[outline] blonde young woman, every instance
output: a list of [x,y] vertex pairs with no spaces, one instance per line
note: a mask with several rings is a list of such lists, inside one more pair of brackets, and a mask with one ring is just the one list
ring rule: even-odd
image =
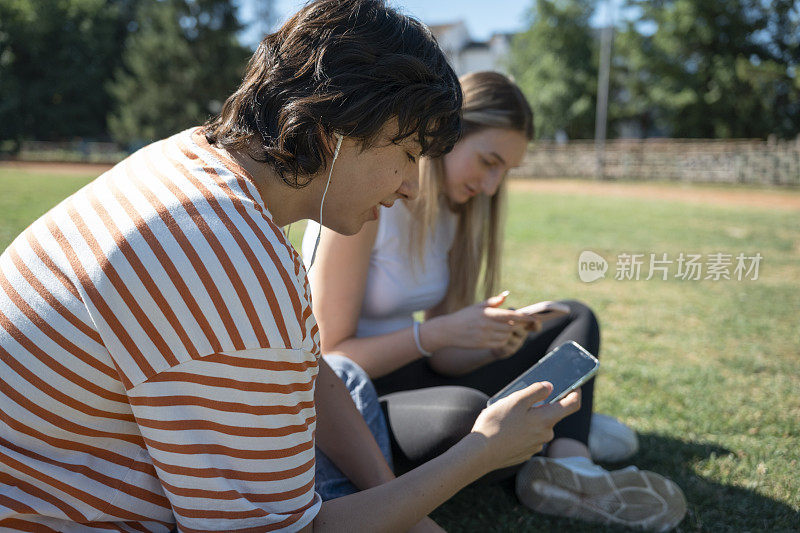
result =
[[[564,301],[571,313],[541,325],[518,312],[501,308],[507,293],[495,295],[500,268],[502,221],[506,172],[521,162],[533,133],[532,111],[518,87],[499,73],[481,72],[462,77],[464,135],[448,155],[419,161],[421,194],[416,201],[387,204],[359,234],[345,237],[311,223],[304,237],[303,250],[307,263],[318,244],[315,264],[310,272],[315,314],[319,322],[323,353],[338,375],[351,385],[361,380],[361,394],[353,396],[389,463],[394,461],[398,471],[409,469],[443,452],[467,433],[490,397],[558,345],[573,339],[597,356],[599,349],[599,326],[592,310],[577,301]],[[558,424],[544,456],[532,458],[524,464],[493,472],[487,479],[504,479],[516,473],[516,491],[522,503],[539,512],[658,530],[673,528],[685,515],[685,501],[678,486],[659,475],[631,467],[609,472],[591,460],[622,461],[637,452],[635,433],[612,418],[592,414],[594,379],[583,387],[581,409]],[[322,453],[317,453],[317,485],[323,498],[340,496],[356,489]],[[425,311],[425,320],[419,324],[412,317],[416,311]],[[485,300],[475,303],[479,285],[483,285]]]

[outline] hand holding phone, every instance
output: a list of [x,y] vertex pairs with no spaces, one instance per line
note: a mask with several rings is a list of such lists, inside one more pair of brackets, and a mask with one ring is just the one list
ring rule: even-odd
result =
[[553,389],[549,384],[537,383],[516,392],[483,410],[473,426],[472,433],[482,434],[487,451],[485,460],[489,465],[486,471],[492,470],[522,463],[541,450],[544,444],[553,439],[552,428],[556,423],[578,410],[580,406],[580,400],[578,394],[569,394],[560,401],[533,409],[531,407],[545,399]]
[[538,362],[487,401],[487,406],[515,392],[538,382],[549,382],[554,386],[548,397],[535,405],[549,404],[558,401],[580,386],[596,374],[599,367],[599,362],[595,357],[574,341],[568,341],[546,355]]
[[[562,317],[570,313],[570,308],[566,305],[558,302],[550,301],[543,301],[519,309],[516,311],[531,317],[536,318],[538,323],[541,324],[550,320]],[[527,329],[534,329],[532,326]]]

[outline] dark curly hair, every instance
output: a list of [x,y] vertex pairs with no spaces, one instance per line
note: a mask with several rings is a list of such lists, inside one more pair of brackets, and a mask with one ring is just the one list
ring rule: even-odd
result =
[[363,150],[371,146],[386,123],[395,117],[400,129],[392,141],[396,143],[415,135],[425,155],[435,157],[448,152],[460,137],[462,95],[458,79],[428,28],[420,22],[389,8],[383,0],[317,0],[307,4],[276,32],[265,37],[250,60],[242,85],[226,101],[220,114],[205,125],[205,136],[210,143],[243,151],[256,161],[269,164],[289,186],[301,187],[309,183],[309,177],[325,167],[331,154],[326,140],[335,132],[359,139]]

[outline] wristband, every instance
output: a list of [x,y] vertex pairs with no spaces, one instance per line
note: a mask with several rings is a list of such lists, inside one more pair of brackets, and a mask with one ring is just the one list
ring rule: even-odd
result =
[[420,354],[426,357],[432,357],[433,353],[425,350],[421,345],[419,329],[420,325],[420,321],[414,321],[413,328],[413,335],[416,346]]

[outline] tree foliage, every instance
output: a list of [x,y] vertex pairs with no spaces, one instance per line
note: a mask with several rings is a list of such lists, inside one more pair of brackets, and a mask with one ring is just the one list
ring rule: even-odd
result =
[[[625,18],[615,37],[609,112],[610,132],[633,126],[645,135],[667,135],[677,137],[730,138],[739,137],[764,138],[772,134],[789,139],[800,134],[800,0],[629,0],[624,10]],[[511,70],[533,104],[539,136],[551,137],[558,130],[565,130],[571,138],[593,136],[599,33],[588,26],[594,3],[580,0],[536,0],[531,10],[529,27],[512,46]]]
[[[239,43],[241,26],[237,18],[237,2],[233,0],[0,0],[0,140],[20,141],[26,139],[57,140],[78,138],[105,139],[111,134],[116,141],[136,144],[166,136],[190,125],[203,122],[239,82],[249,51]],[[274,0],[256,0],[257,11],[251,23],[264,30],[270,21]]]
[[[113,137],[121,142],[137,144],[156,139],[205,120],[238,83],[249,52],[238,42],[241,26],[236,16],[236,0],[0,0],[0,140],[95,138]],[[794,137],[800,134],[800,0],[628,0],[614,41],[609,116],[610,135],[633,128],[645,135],[667,135],[679,137]],[[508,67],[533,104],[537,137],[553,137],[561,130],[571,138],[592,138],[594,131],[600,32],[591,26],[596,0],[533,0],[528,17],[528,28],[514,39]],[[274,12],[274,0],[253,0],[253,23],[265,31]]]
[[125,143],[142,143],[164,137],[190,126],[204,122],[210,115],[218,111],[222,101],[228,96],[240,81],[249,51],[238,43],[236,36],[240,28],[232,3],[227,0],[164,0],[142,3],[136,18],[136,26],[130,33],[123,58],[124,67],[119,69],[109,89],[117,104],[109,119],[109,127],[114,138]]
[[84,136],[95,137],[104,135],[106,116],[112,101],[103,86],[118,64],[127,25],[131,15],[131,2],[123,1],[86,0],[55,1],[49,0],[3,0],[0,4],[0,139],[36,138],[53,140]]
[[509,70],[524,91],[534,110],[535,122],[535,131],[537,138],[552,137],[559,131],[565,131],[570,138],[587,138],[593,136],[595,104],[597,89],[597,63],[598,53],[594,35],[589,23],[594,7],[594,2],[587,0],[536,0],[529,13],[529,29],[516,36],[512,43]]
[[[616,80],[629,101],[620,103],[619,112],[680,137],[765,137],[770,134],[791,137],[800,133],[800,81],[797,70],[800,60],[800,10],[797,2],[789,0],[717,0],[710,2],[691,0],[632,0],[642,14],[637,21],[629,22],[618,43],[617,52],[623,60]],[[658,28],[650,37],[636,29],[644,24]]]

